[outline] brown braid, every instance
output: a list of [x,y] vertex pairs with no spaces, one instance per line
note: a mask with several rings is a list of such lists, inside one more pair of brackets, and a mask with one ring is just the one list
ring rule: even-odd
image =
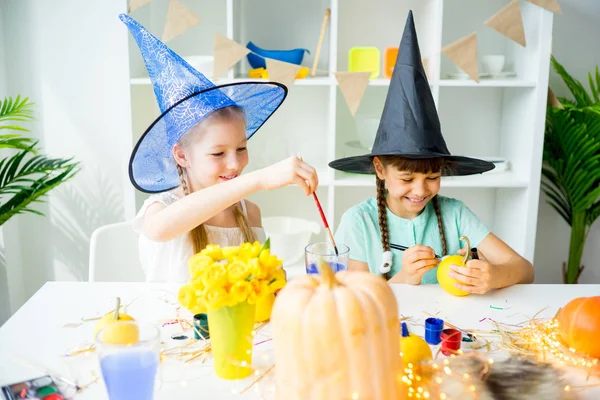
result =
[[437,219],[440,236],[442,245],[442,252],[441,257],[445,256],[447,253],[447,245],[444,230],[440,207],[439,202],[438,195],[434,196],[432,200]]
[[[377,196],[377,201],[379,221],[379,225],[381,233],[382,243],[383,252],[390,251],[388,226],[386,210],[387,209],[386,202],[386,196],[385,181],[380,179],[376,176]],[[389,272],[384,275],[386,279],[390,279]]]
[[[201,224],[196,227],[190,231],[190,239],[192,243],[194,255],[199,252],[207,246],[208,242],[208,236],[205,228],[203,224]],[[178,174],[185,195],[189,195],[189,191],[183,172],[183,168],[179,165],[177,165]]]

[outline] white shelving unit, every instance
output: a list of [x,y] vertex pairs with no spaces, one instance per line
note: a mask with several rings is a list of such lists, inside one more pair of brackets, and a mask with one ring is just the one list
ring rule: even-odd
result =
[[[525,1],[520,0],[527,44],[524,48],[485,26],[484,21],[507,4],[510,0],[370,0],[307,0],[303,2],[284,2],[273,0],[227,0],[223,2],[203,0],[183,3],[204,19],[200,24],[167,44],[181,55],[213,55],[214,32],[222,33],[244,45],[250,40],[261,47],[276,49],[307,48],[312,52],[303,59],[303,66],[311,67],[325,9],[330,7],[331,14],[319,62],[317,78],[297,79],[289,89],[288,99],[249,144],[250,158],[249,170],[260,168],[293,154],[300,154],[319,171],[320,185],[318,194],[334,230],[346,208],[375,195],[374,177],[340,173],[326,166],[332,159],[369,152],[347,144],[358,139],[355,122],[348,110],[333,73],[347,70],[347,56],[350,48],[356,46],[377,46],[383,56],[386,47],[398,46],[408,11],[413,10],[422,56],[428,60],[428,75],[446,141],[452,154],[479,157],[499,157],[510,161],[510,170],[467,177],[443,178],[441,194],[462,199],[486,223],[491,230],[528,259],[533,260],[537,215],[552,23],[552,13]],[[468,80],[448,80],[447,74],[457,71],[451,61],[441,53],[441,48],[477,30],[479,58],[487,54],[503,54],[506,58],[505,70],[516,72],[516,78]],[[159,113],[149,80],[136,45],[130,37],[130,57],[133,133],[134,143]],[[263,216],[291,215],[320,221],[312,199],[303,197],[297,188],[285,188],[274,192],[257,193],[250,198],[260,205]],[[380,117],[390,81],[381,75],[370,82],[356,117]],[[155,0],[148,5],[132,15],[160,38],[168,5],[166,0]],[[245,58],[216,84],[247,79],[248,63]],[[138,192],[135,197],[137,210],[146,196]]]

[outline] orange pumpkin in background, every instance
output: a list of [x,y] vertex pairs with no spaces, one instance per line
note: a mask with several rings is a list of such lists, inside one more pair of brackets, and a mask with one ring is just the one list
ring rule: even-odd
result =
[[398,308],[394,294],[385,279],[370,273],[345,271],[335,274],[325,262],[320,269],[321,275],[305,275],[297,277],[286,285],[276,298],[271,317],[275,355],[276,398],[288,400],[372,399],[393,400],[401,399],[403,386],[397,377],[401,370],[402,363],[399,352],[399,327]]
[[600,341],[598,337],[600,334],[600,296],[582,297],[574,299],[568,303],[558,311],[556,318],[559,324],[559,333],[562,340],[566,345],[575,349],[592,357],[600,358]]

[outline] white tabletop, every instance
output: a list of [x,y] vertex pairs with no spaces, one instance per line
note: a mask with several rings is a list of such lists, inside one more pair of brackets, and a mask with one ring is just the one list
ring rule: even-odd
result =
[[[126,303],[138,298],[128,311],[135,319],[151,322],[174,316],[174,307],[161,299],[176,299],[178,285],[168,284],[61,282],[48,282],[0,328],[0,385],[8,384],[45,374],[25,360],[32,360],[37,364],[67,376],[78,371],[72,371],[61,355],[74,345],[91,340],[95,322],[88,322],[73,328],[68,328],[63,325],[110,311],[117,295]],[[413,317],[410,328],[414,333],[422,334],[423,330],[418,324],[422,324],[428,312],[464,329],[492,329],[489,321],[479,321],[486,317],[509,323],[520,323],[547,307],[538,317],[552,317],[559,308],[575,297],[600,295],[600,285],[519,285],[480,296],[454,297],[446,293],[437,285],[410,286],[406,285],[391,285],[397,298],[401,315]],[[248,385],[254,378],[237,381],[227,381],[216,378],[210,365],[190,363],[190,379],[173,379],[173,383],[167,383],[155,393],[158,399],[190,398],[192,392],[195,399],[208,398],[214,399],[240,398],[239,391]],[[100,381],[77,395],[77,399],[106,399],[104,384]],[[258,355],[265,357],[267,346],[255,349],[255,360]],[[600,398],[600,393],[588,391],[585,398]],[[241,398],[253,398],[252,390]],[[268,326],[262,334],[268,336]]]

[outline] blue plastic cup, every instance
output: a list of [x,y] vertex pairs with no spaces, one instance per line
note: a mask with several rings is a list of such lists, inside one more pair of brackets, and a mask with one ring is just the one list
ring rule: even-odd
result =
[[309,244],[305,249],[305,265],[307,274],[319,274],[319,267],[322,262],[328,263],[334,273],[348,269],[349,247],[342,244],[337,244],[338,254],[337,256],[331,243],[327,242]]
[[427,318],[425,322],[425,338],[426,342],[432,345],[438,345],[441,341],[441,334],[443,329],[444,321],[440,319],[436,318]]

